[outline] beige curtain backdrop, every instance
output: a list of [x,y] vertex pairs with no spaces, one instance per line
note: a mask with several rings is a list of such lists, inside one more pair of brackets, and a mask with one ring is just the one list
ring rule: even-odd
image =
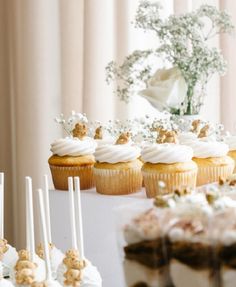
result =
[[[32,176],[34,188],[42,186],[44,173],[50,174],[48,169],[47,160],[50,155],[50,143],[56,138],[62,135],[61,129],[54,123],[53,118],[62,112],[68,115],[73,110],[84,112],[92,119],[106,120],[118,117],[123,118],[135,113],[132,105],[127,106],[117,100],[112,93],[112,87],[108,87],[105,82],[104,67],[112,59],[121,59],[132,49],[148,46],[154,40],[145,38],[140,34],[135,34],[130,25],[138,0],[7,0],[0,0],[0,155],[0,170],[6,172],[6,191],[5,226],[6,237],[12,243],[16,243],[18,247],[24,247],[25,243],[24,176]],[[221,81],[216,77],[210,85],[205,111],[209,119],[222,121],[230,131],[235,131],[236,115],[233,110],[234,102],[233,78],[236,68],[236,62],[234,55],[235,40],[228,37],[222,37],[219,44],[223,49],[226,57],[229,61],[229,72]],[[167,13],[174,11],[178,14],[196,7],[202,1],[172,0],[162,1]],[[217,0],[208,2],[228,9],[236,19],[236,1]]]

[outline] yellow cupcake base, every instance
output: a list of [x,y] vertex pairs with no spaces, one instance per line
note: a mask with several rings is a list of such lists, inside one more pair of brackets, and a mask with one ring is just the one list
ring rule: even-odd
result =
[[[156,164],[146,163],[143,165],[142,172],[147,198],[151,198],[156,196],[167,192],[172,193],[175,189],[184,187],[195,188],[196,184],[197,172],[197,165],[193,161],[185,163],[165,164],[160,163]],[[160,188],[158,182],[163,181],[167,187],[164,189]]]
[[231,150],[233,151],[229,151],[228,156],[229,156],[234,160],[235,164],[234,170],[233,173],[236,173],[236,150]]
[[108,195],[124,195],[134,193],[140,191],[142,187],[142,178],[141,169],[142,163],[138,160],[133,161],[125,163],[118,163],[114,164],[106,163],[96,163],[94,167],[94,174],[96,189],[97,193]]
[[234,167],[235,164],[233,159],[228,156],[222,156],[224,157],[204,158],[193,158],[193,162],[194,161],[197,163],[198,167],[197,186],[208,184],[213,182],[217,182],[219,179],[219,177],[225,178],[225,179],[233,173]]
[[95,187],[93,171],[94,159],[93,155],[75,157],[67,156],[61,157],[56,155],[52,155],[48,160],[52,176],[53,182],[55,189],[62,190],[68,190],[68,177],[76,177],[76,176],[80,177],[80,186],[81,190],[89,189]]

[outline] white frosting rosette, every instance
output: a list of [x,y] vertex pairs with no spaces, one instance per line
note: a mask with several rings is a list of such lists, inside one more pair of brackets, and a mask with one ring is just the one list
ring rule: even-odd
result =
[[184,132],[182,133],[181,133],[178,135],[178,139],[180,144],[187,145],[191,144],[192,141],[194,141],[198,140],[197,135],[191,132]]
[[155,164],[158,163],[165,163],[167,164],[178,163],[190,162],[193,156],[193,152],[192,148],[187,146],[183,145],[164,143],[165,144],[154,144],[144,147],[144,148],[141,153],[141,157],[144,162],[147,162]]
[[224,138],[224,142],[229,146],[229,150],[231,151],[236,150],[236,137],[235,135],[233,136],[228,136]]
[[226,156],[229,150],[228,145],[222,142],[212,141],[208,141],[204,139],[204,140],[189,141],[188,144],[193,150],[194,157],[199,158],[219,157]]
[[94,155],[97,162],[101,162],[112,163],[112,164],[122,162],[129,162],[137,159],[140,155],[140,148],[136,146],[131,143],[126,143],[128,144],[115,144],[117,145],[111,144],[103,145],[98,147],[95,152]]
[[54,141],[51,145],[51,151],[54,155],[63,156],[81,156],[90,155],[94,153],[97,146],[97,144],[94,139],[90,138],[91,137],[86,137],[82,140],[81,140],[77,138],[72,138],[68,137],[66,138],[62,138]]
[[102,139],[95,139],[95,141],[97,144],[97,146],[100,146],[108,144],[114,144],[115,142],[115,138],[110,136],[107,136]]

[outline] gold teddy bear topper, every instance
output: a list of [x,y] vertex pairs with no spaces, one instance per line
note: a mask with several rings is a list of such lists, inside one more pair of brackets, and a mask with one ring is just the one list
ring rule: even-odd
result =
[[128,143],[131,137],[131,133],[129,132],[123,132],[125,133],[121,133],[115,144],[118,145],[124,144]]
[[204,127],[202,127],[199,133],[198,138],[203,138],[208,136],[209,135],[210,127],[207,123]]
[[102,126],[100,126],[96,128],[95,132],[94,139],[103,139],[103,137]]
[[81,122],[77,123],[76,124],[73,130],[72,131],[73,137],[76,137],[80,139],[81,140],[87,135],[88,129],[87,125],[83,123],[79,123]]
[[169,130],[164,129],[163,127],[160,127],[155,130],[158,132],[157,140],[156,138],[156,143],[160,144],[163,143],[173,143],[177,144],[178,142],[178,137],[177,139],[178,132],[174,130],[169,131]]
[[191,132],[198,134],[200,130],[201,120],[199,119],[197,119],[193,121],[192,124]]

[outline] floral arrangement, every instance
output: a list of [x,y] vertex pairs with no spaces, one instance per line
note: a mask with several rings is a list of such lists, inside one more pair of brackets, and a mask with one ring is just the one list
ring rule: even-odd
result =
[[[143,51],[137,50],[125,58],[123,63],[120,65],[113,61],[108,64],[106,68],[107,75],[106,79],[109,84],[112,80],[117,80],[116,92],[121,100],[128,102],[130,97],[138,93],[148,99],[150,103],[160,110],[167,110],[174,114],[198,114],[203,103],[204,97],[206,93],[206,86],[213,74],[225,75],[227,65],[220,50],[210,46],[209,40],[221,33],[232,33],[234,30],[230,15],[225,11],[219,11],[216,7],[208,5],[202,5],[197,10],[181,15],[172,15],[162,20],[161,13],[162,8],[159,2],[154,3],[145,0],[141,1],[136,13],[135,26],[144,30],[153,32],[159,41],[156,49]],[[160,64],[160,59],[165,59],[163,60],[172,67],[168,69],[157,69]]]

